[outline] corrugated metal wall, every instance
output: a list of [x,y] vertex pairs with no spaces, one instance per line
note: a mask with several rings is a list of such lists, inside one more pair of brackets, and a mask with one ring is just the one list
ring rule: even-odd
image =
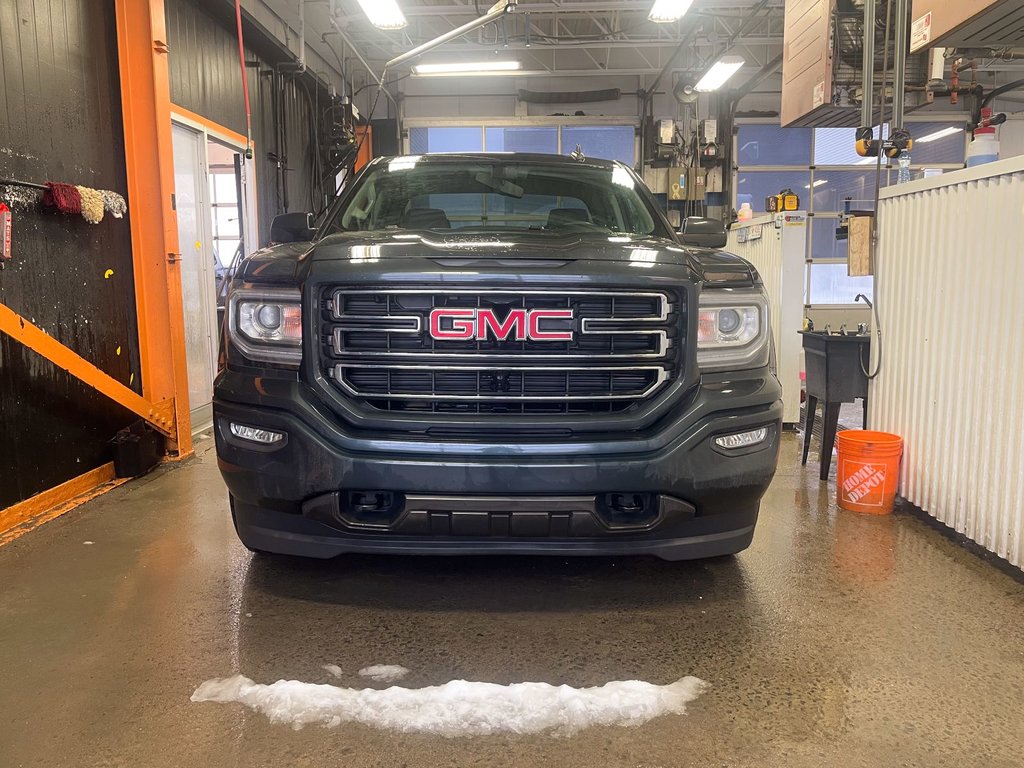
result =
[[[0,176],[40,183],[51,179],[126,193],[126,176],[113,0],[65,0],[51,3],[3,0],[0,10]],[[99,225],[90,225],[78,216],[41,214],[34,200],[36,193],[21,188],[0,186],[0,198],[14,209],[13,258],[0,273],[0,301],[26,317],[121,382],[140,391],[140,380],[129,220],[106,217]],[[0,333],[0,509],[110,461],[107,440],[135,417],[7,337]]]
[[[884,191],[879,206],[879,235],[875,287],[882,329],[882,368],[870,389],[870,425],[903,436],[905,445],[899,494],[945,524],[1019,567],[1024,565],[1024,398],[1021,393],[1024,374],[1021,310],[1024,305],[1024,261],[1020,236],[1024,210],[1024,160],[1020,158]],[[995,172],[996,176],[952,184],[948,181]]]
[[[312,149],[313,115],[326,109],[326,92],[301,81],[292,74],[275,72],[274,62],[256,54],[247,36],[247,61],[259,65],[247,67],[257,168],[260,244],[267,243],[271,218],[279,212],[319,209],[313,202],[311,192],[313,178]],[[198,0],[165,0],[169,53],[169,76],[172,102],[243,135],[246,131],[244,105],[235,29],[219,14],[211,13],[208,6]],[[279,173],[277,157],[285,169]]]

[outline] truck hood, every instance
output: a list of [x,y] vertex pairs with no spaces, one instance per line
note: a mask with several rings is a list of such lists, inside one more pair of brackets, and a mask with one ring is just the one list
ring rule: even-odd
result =
[[432,262],[432,267],[468,269],[474,268],[553,269],[575,262],[607,262],[688,273],[680,276],[720,287],[747,287],[757,282],[756,270],[742,258],[725,252],[684,246],[667,239],[636,236],[577,233],[554,237],[551,232],[493,233],[468,233],[400,230],[375,233],[352,232],[332,235],[313,243],[294,243],[267,248],[252,254],[243,265],[241,277],[248,282],[291,282],[300,280],[303,269],[312,261],[318,263],[338,262],[361,266],[382,262]]

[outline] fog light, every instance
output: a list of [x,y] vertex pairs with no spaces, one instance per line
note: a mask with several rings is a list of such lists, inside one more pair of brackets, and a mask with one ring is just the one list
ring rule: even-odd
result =
[[243,425],[232,422],[230,425],[230,430],[233,435],[241,439],[263,444],[274,444],[283,440],[285,436],[283,433]]
[[762,428],[734,434],[716,437],[715,442],[719,447],[727,449],[737,449],[752,446],[762,442],[767,438],[768,432],[767,426]]

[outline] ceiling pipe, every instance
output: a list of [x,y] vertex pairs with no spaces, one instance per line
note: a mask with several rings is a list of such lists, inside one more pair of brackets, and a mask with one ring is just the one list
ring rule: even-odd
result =
[[511,13],[515,8],[517,0],[500,0],[483,15],[447,32],[392,59],[385,64],[383,72],[385,72],[428,52],[450,41],[486,25],[502,17],[507,13]]
[[306,55],[305,32],[306,28],[305,21],[305,8],[306,0],[298,0],[298,12],[299,54],[298,61],[299,73],[304,73],[306,69]]
[[354,56],[358,59],[370,76],[376,82],[383,92],[395,105],[397,110],[398,102],[396,98],[383,84],[383,72],[380,78],[374,72],[370,65],[337,22],[332,14],[331,21],[335,31],[349,48]]
[[894,81],[892,123],[894,129],[903,128],[905,84],[905,68],[908,45],[907,29],[909,10],[906,0],[896,0],[895,10],[896,16],[894,66]]
[[863,14],[863,27],[864,31],[862,65],[862,104],[860,126],[872,126],[873,106],[874,52],[876,16],[876,9],[875,0],[865,0]]

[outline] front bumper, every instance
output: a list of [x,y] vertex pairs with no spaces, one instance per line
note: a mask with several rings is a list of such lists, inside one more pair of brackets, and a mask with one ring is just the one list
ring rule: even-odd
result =
[[[782,410],[777,382],[766,370],[737,377],[706,379],[687,402],[651,432],[565,440],[554,439],[491,443],[484,436],[474,441],[446,442],[362,436],[342,430],[336,421],[301,406],[301,398],[274,401],[286,408],[225,400],[223,392],[239,393],[237,380],[230,388],[219,386],[214,408],[219,465],[233,499],[236,528],[245,543],[253,549],[321,557],[350,552],[453,553],[653,554],[669,559],[712,556],[745,549],[752,537],[760,499],[774,475],[778,452]],[[393,493],[386,515],[369,525],[345,515],[345,492],[379,490]],[[647,512],[631,524],[619,525],[608,513],[605,501],[623,493],[647,500]],[[768,438],[750,450],[724,451],[713,446],[714,436],[768,426]],[[231,421],[286,433],[284,444],[270,448],[241,440],[230,433]]]

